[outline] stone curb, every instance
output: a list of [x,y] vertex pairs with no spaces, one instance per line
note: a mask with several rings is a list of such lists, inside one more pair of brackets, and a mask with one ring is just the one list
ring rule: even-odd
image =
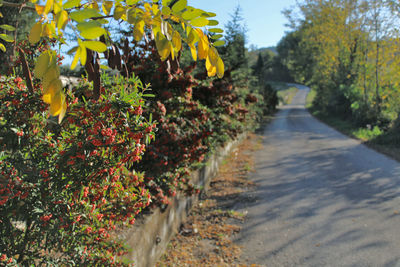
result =
[[[165,251],[170,240],[178,230],[181,224],[186,218],[191,208],[198,200],[198,196],[187,197],[182,194],[178,194],[172,200],[166,209],[157,208],[150,213],[137,219],[135,225],[131,228],[125,229],[119,233],[119,238],[123,239],[132,250],[124,257],[134,261],[135,266],[142,267],[153,267]],[[192,183],[206,190],[208,188],[210,180],[216,175],[223,160],[248,134],[244,133],[234,140],[229,142],[223,147],[219,149],[209,158],[204,166],[191,174]]]

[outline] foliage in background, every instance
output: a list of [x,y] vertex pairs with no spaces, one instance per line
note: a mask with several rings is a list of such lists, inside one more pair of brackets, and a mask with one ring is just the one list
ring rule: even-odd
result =
[[324,1],[309,0],[300,2],[298,6],[301,19],[296,19],[295,15],[287,12],[293,31],[287,34],[280,42],[278,49],[284,63],[298,83],[306,83],[315,89],[316,93],[314,104],[314,108],[320,112],[330,114],[352,122],[357,127],[376,129],[370,134],[377,135],[382,135],[388,132],[398,132],[399,118],[400,111],[399,106],[400,101],[399,48],[400,37],[398,33],[399,11],[399,5],[395,1],[371,0],[348,1],[344,0],[328,0]]

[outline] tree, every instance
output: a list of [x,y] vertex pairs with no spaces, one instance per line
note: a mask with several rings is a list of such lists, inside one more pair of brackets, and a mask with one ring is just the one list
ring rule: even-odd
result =
[[245,49],[246,39],[246,34],[245,36],[246,28],[243,23],[242,10],[239,4],[235,9],[233,14],[231,14],[231,19],[225,26],[225,39],[226,43],[224,47],[220,51],[221,54],[228,69],[232,70],[236,70],[243,67],[247,67],[246,48]]
[[264,79],[264,71],[265,73],[264,65],[264,61],[261,52],[259,52],[258,55],[256,63],[252,66],[253,73],[258,79],[259,83],[261,83]]
[[[4,62],[0,66],[0,73],[5,74],[8,70],[10,66],[10,63],[14,62],[16,52],[17,42],[25,39],[29,32],[31,26],[34,22],[37,17],[34,11],[29,9],[19,8],[10,9],[0,5],[0,13],[2,14],[1,23],[3,27],[3,34],[9,33],[11,38],[12,42],[3,42],[4,47],[3,51],[4,53],[0,53],[0,62]],[[22,4],[23,0],[11,0],[10,3],[14,3],[17,5]],[[9,30],[15,28],[15,31],[11,31]],[[11,26],[12,28],[5,26],[7,25]]]
[[312,0],[306,0],[299,4],[300,15],[301,19],[294,19],[294,15],[288,12],[293,31],[284,37],[278,47],[279,54],[283,61],[297,81],[303,81],[316,88],[317,92],[317,103],[323,111],[336,113],[352,119],[361,125],[370,124],[385,125],[397,118],[399,111],[397,103],[399,94],[399,63],[398,54],[399,34],[397,29],[399,14],[399,6],[397,2],[378,0],[328,0],[324,1]]

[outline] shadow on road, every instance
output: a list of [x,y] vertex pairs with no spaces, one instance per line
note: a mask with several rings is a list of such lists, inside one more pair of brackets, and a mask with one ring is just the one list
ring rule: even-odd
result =
[[264,149],[257,154],[257,171],[251,179],[259,186],[250,194],[256,201],[237,204],[237,208],[249,211],[248,220],[237,241],[245,247],[245,256],[252,262],[274,266],[391,266],[400,263],[400,235],[399,226],[400,164],[369,149],[357,141],[350,139],[315,120],[298,101],[297,104],[281,108],[272,124],[266,127],[264,133]]

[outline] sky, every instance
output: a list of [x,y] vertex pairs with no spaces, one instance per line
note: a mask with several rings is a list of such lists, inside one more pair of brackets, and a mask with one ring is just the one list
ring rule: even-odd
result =
[[230,19],[234,11],[236,6],[240,5],[242,9],[242,16],[246,25],[248,30],[247,35],[247,44],[248,48],[252,44],[257,46],[258,48],[276,46],[279,41],[289,29],[283,25],[287,24],[287,20],[281,12],[284,9],[295,5],[296,0],[188,0],[188,5],[205,10],[209,12],[213,12],[217,14],[216,20],[220,22],[219,26],[223,28]]

